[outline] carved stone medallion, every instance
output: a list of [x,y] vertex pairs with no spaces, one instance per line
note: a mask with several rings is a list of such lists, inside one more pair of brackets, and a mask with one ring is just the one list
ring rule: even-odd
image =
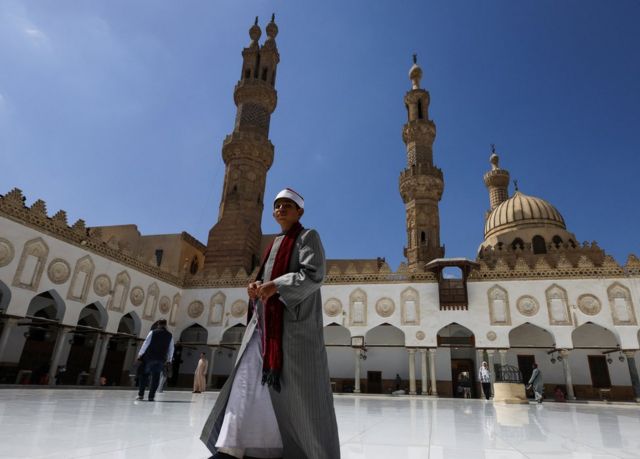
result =
[[417,331],[415,337],[416,335],[416,339],[420,340],[424,340],[426,336],[424,332],[422,331]]
[[71,274],[70,265],[64,260],[60,258],[54,258],[51,262],[48,267],[47,274],[50,280],[55,284],[62,284],[68,280]]
[[379,316],[384,317],[388,317],[392,315],[395,309],[395,304],[391,299],[387,298],[382,298],[376,302],[376,311]]
[[99,274],[95,279],[93,285],[94,292],[99,296],[106,296],[110,292],[111,288],[111,281],[109,277],[105,274]]
[[232,304],[231,309],[231,314],[232,316],[237,318],[241,317],[245,315],[247,310],[247,305],[246,301],[240,300],[238,300]]
[[331,298],[325,302],[324,309],[326,315],[330,317],[334,317],[339,315],[342,311],[342,305],[339,299]]
[[494,341],[497,339],[497,335],[494,331],[491,331],[487,332],[486,336],[489,341]]
[[137,286],[131,290],[130,295],[130,299],[131,303],[135,306],[137,306],[141,305],[144,300],[145,295],[144,291],[141,287]]
[[171,306],[171,302],[168,296],[162,296],[159,301],[159,309],[162,314],[167,314],[170,310]]
[[3,238],[0,238],[0,267],[6,266],[13,260],[14,256],[14,250],[13,246],[9,240]]
[[587,315],[594,315],[598,314],[601,310],[601,303],[599,299],[593,295],[589,294],[584,294],[579,297],[577,301],[577,305],[581,312]]
[[531,317],[537,314],[539,310],[539,305],[535,298],[529,295],[525,295],[518,298],[517,303],[517,308],[520,313],[525,316]]
[[193,301],[193,302],[189,304],[187,311],[189,317],[196,319],[196,318],[200,317],[204,310],[204,304],[200,301]]

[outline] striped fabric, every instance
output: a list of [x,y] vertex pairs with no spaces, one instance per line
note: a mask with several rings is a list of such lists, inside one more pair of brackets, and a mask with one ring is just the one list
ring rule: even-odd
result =
[[[322,301],[320,291],[325,274],[325,259],[324,252],[318,233],[314,230],[304,229],[296,242],[290,264],[290,273],[273,280],[278,287],[278,292],[286,307],[283,322],[283,366],[281,376],[281,392],[270,391],[272,401],[282,438],[284,459],[336,459],[341,457],[323,333]],[[213,453],[219,433],[236,370],[235,368],[221,391],[212,412],[203,429],[201,439]],[[247,329],[244,340],[250,338]]]

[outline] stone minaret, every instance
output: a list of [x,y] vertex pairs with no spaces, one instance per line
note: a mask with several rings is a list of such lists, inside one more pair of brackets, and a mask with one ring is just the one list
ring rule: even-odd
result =
[[490,158],[492,169],[486,173],[483,178],[485,185],[489,191],[490,209],[485,216],[485,220],[491,210],[495,209],[500,204],[508,199],[508,187],[510,179],[509,171],[499,168],[499,156],[496,154],[494,145],[492,147],[492,154]]
[[223,142],[222,155],[226,168],[218,220],[209,233],[204,269],[214,269],[219,272],[229,267],[234,275],[242,268],[249,274],[259,262],[261,238],[261,220],[263,211],[266,176],[274,158],[274,147],[268,138],[270,118],[277,104],[277,94],[274,88],[279,55],[275,40],[278,30],[273,17],[266,28],[267,39],[261,47],[258,42],[262,32],[256,21],[249,31],[251,42],[242,52],[243,62],[241,77],[234,90],[234,101],[237,107],[234,130]]
[[414,56],[414,65],[410,68],[409,77],[412,83],[412,89],[406,93],[404,99],[408,114],[408,121],[404,126],[402,135],[407,151],[407,168],[400,174],[400,192],[406,209],[407,245],[404,250],[409,270],[414,271],[422,271],[425,263],[444,256],[444,247],[440,245],[439,203],[444,189],[443,172],[433,164],[433,144],[436,133],[435,123],[429,119],[428,111],[430,100],[429,92],[419,87],[423,71],[417,64],[416,54]]

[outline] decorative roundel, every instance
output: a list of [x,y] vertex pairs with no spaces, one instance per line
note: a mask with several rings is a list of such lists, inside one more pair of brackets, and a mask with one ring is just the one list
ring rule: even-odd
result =
[[68,280],[70,276],[71,272],[70,265],[64,260],[60,258],[57,258],[52,260],[48,267],[47,273],[50,280],[55,284],[62,284]]
[[491,331],[487,332],[486,336],[489,341],[494,341],[497,339],[497,335],[494,331]]
[[130,295],[130,299],[131,303],[135,306],[137,306],[141,305],[144,300],[145,295],[144,291],[141,287],[137,286],[131,290]]
[[539,310],[539,305],[536,299],[531,296],[525,295],[518,298],[517,303],[517,308],[520,313],[525,316],[533,316],[537,314]]
[[339,300],[335,298],[331,298],[325,302],[324,309],[326,315],[330,317],[334,317],[339,315],[342,311],[342,304]]
[[599,299],[593,295],[589,294],[584,294],[579,297],[577,301],[577,305],[581,312],[587,315],[594,315],[598,314],[601,310],[601,303]]
[[159,301],[159,309],[162,314],[166,314],[170,311],[171,303],[170,299],[166,296],[162,296]]
[[247,310],[247,305],[246,301],[242,300],[238,300],[232,304],[231,308],[231,312],[232,316],[238,318],[242,317],[246,314]]
[[378,300],[375,307],[377,312],[379,316],[384,317],[388,317],[392,315],[395,309],[395,304],[391,299],[387,298],[383,298]]
[[196,300],[189,304],[187,311],[187,312],[189,316],[190,317],[195,319],[201,316],[204,310],[204,304],[200,301]]
[[9,240],[3,238],[0,238],[0,267],[6,266],[13,260],[14,256],[14,250],[13,246]]
[[415,337],[416,335],[416,339],[420,340],[420,341],[425,339],[426,336],[424,332],[422,331],[417,331]]
[[104,274],[99,274],[94,280],[93,287],[95,293],[99,296],[106,296],[110,292],[111,288],[111,281],[108,276]]

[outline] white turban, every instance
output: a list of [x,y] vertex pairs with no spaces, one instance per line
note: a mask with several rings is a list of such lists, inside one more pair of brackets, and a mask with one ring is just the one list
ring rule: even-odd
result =
[[285,188],[277,194],[274,200],[274,204],[279,199],[289,199],[296,203],[300,208],[304,209],[304,200],[302,196],[292,189],[288,188]]

